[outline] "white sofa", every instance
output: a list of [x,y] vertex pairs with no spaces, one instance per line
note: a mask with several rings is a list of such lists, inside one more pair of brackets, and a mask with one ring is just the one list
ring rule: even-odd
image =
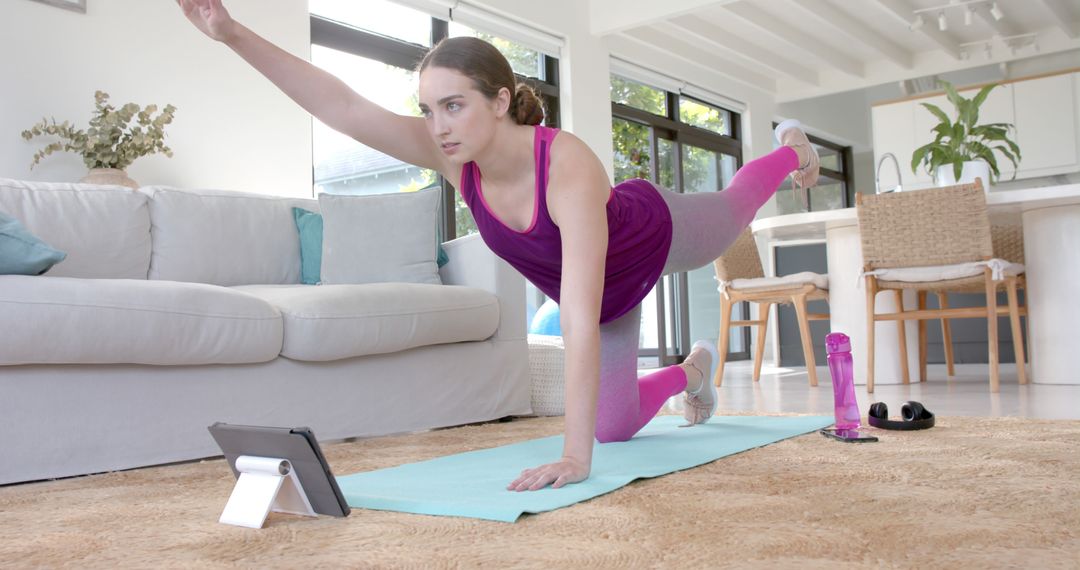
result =
[[0,484],[69,476],[195,459],[220,454],[206,428],[215,421],[253,425],[310,426],[321,440],[375,436],[469,423],[531,413],[523,277],[493,255],[477,235],[444,243],[450,262],[438,271],[443,284],[377,283],[350,285],[300,285],[300,239],[291,213],[293,205],[318,212],[318,201],[225,192],[18,182],[0,179],[0,210],[20,220],[30,232],[69,256],[43,276],[0,275],[0,416],[5,432],[0,444]]

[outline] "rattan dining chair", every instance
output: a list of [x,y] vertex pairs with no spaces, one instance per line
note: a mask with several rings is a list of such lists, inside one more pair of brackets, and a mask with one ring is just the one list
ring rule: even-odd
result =
[[[874,339],[876,324],[881,321],[897,321],[902,382],[909,384],[907,360],[905,320],[968,318],[987,318],[990,385],[991,392],[999,392],[997,315],[1008,314],[1012,320],[1014,330],[1019,331],[1019,310],[1015,294],[1010,294],[1008,307],[997,308],[996,289],[1015,281],[1015,273],[1008,263],[995,259],[985,195],[980,182],[918,191],[875,195],[857,194],[856,203],[863,257],[867,320],[867,391],[874,392]],[[920,295],[919,309],[910,311],[903,307],[904,290],[944,292],[973,288],[986,292],[986,307],[925,309],[925,297]],[[879,315],[874,308],[877,292],[892,290],[895,294],[898,312]],[[951,353],[951,337],[945,345]],[[920,344],[925,333],[921,328]]]
[[[714,263],[716,278],[720,284],[721,319],[718,346],[719,359],[713,381],[716,386],[721,386],[732,327],[758,326],[754,359],[753,382],[759,381],[769,314],[773,305],[793,304],[796,311],[801,340],[810,386],[818,386],[809,322],[815,320],[828,320],[828,315],[807,312],[807,302],[813,300],[828,300],[828,276],[807,272],[781,277],[765,278],[754,239],[749,229],[743,231],[734,243]],[[745,301],[758,304],[759,319],[731,321],[734,304]]]
[[[1010,262],[1012,270],[1005,274],[1005,279],[996,283],[997,287],[1005,289],[1009,304],[1017,304],[1018,316],[1027,317],[1027,306],[1018,302],[1018,289],[1026,289],[1024,248],[1022,227],[1020,217],[1015,211],[996,215],[990,214],[991,234],[994,257]],[[1011,330],[1014,341],[1018,380],[1020,384],[1027,384],[1025,351],[1022,339],[1020,323],[1015,319],[1010,318]],[[949,319],[941,319],[943,341],[945,352],[947,375],[951,377],[955,375],[954,359]],[[948,308],[947,294],[951,292],[962,293],[975,293],[984,291],[981,282],[946,291],[935,291],[939,307]],[[926,353],[926,332],[925,321],[919,321],[920,371],[920,381],[925,383],[927,366]],[[926,308],[926,292],[920,290],[918,300],[920,310]]]

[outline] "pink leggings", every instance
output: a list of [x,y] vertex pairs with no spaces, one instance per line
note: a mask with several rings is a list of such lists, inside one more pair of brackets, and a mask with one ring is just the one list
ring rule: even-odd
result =
[[[710,263],[720,256],[754,218],[757,211],[776,191],[787,175],[798,168],[798,156],[790,147],[782,147],[769,154],[745,164],[736,174],[727,188],[719,192],[681,194],[660,189],[673,219],[673,239],[663,274],[693,270]],[[628,440],[652,419],[668,398],[685,391],[687,377],[680,366],[671,366],[637,379],[637,359],[641,310],[639,306],[614,321],[601,325],[601,362],[596,431],[596,439],[601,443]]]

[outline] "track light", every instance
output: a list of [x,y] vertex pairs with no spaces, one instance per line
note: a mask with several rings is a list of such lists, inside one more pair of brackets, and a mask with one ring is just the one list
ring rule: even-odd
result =
[[918,14],[912,22],[910,26],[910,30],[917,30],[921,28],[924,24],[924,19],[922,15]]
[[964,14],[964,22],[965,26],[971,26],[973,21],[974,7],[969,7]]
[[938,27],[940,31],[944,32],[948,30],[948,25],[946,17],[944,11],[939,12],[938,21]]
[[993,16],[995,20],[999,21],[1003,18],[1004,14],[1000,9],[997,2],[993,2],[990,11],[991,15]]

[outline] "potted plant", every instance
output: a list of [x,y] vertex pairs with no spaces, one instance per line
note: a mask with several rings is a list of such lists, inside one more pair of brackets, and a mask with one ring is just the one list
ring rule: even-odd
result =
[[34,155],[31,169],[43,158],[57,151],[68,151],[80,154],[90,173],[80,181],[89,183],[118,184],[137,189],[138,185],[123,172],[133,161],[140,157],[160,152],[171,158],[172,150],[164,144],[164,127],[172,122],[176,107],[168,105],[155,117],[157,106],[152,104],[141,110],[138,104],[128,103],[118,109],[108,104],[109,94],[97,90],[95,94],[96,106],[87,130],[77,130],[66,121],[61,124],[44,120],[22,133],[24,139],[29,140],[35,136],[50,135],[60,137],[60,141],[51,143]]
[[971,182],[977,177],[983,177],[986,189],[1000,177],[995,151],[1010,161],[1015,168],[1021,159],[1021,153],[1017,144],[1008,137],[1008,130],[1015,128],[1009,123],[978,124],[980,107],[996,84],[985,86],[970,100],[961,96],[950,82],[940,80],[956,113],[955,122],[937,106],[927,103],[920,103],[940,121],[931,131],[936,134],[933,141],[915,150],[912,156],[911,167],[914,173],[920,164],[934,177],[938,185]]

